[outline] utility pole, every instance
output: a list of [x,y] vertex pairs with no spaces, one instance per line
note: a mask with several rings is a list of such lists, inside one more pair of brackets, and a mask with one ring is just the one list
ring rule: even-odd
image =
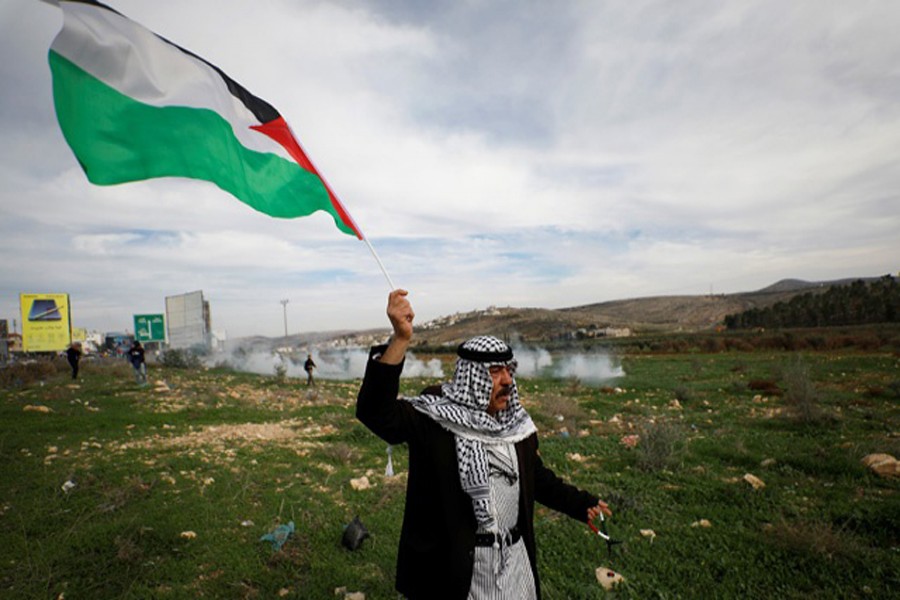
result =
[[286,311],[286,307],[289,302],[289,299],[283,299],[279,301],[283,305],[284,323],[284,336],[287,337],[288,335],[287,314]]

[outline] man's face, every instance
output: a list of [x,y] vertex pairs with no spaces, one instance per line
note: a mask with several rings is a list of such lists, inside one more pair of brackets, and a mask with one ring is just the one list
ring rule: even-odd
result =
[[507,407],[512,389],[513,379],[508,367],[504,365],[495,365],[488,368],[492,379],[492,389],[489,404],[487,408],[487,413],[492,416]]

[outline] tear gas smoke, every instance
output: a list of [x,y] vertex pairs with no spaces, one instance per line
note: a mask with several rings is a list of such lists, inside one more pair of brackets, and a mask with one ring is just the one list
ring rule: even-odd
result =
[[[523,379],[540,377],[562,379],[575,378],[588,385],[601,383],[623,376],[624,372],[615,356],[607,352],[567,353],[554,356],[546,349],[514,344],[514,352],[518,365],[516,376]],[[301,352],[290,355],[273,351],[255,350],[249,351],[245,348],[239,348],[224,355],[215,355],[210,362],[214,364],[225,364],[238,371],[270,375],[283,368],[288,377],[306,379],[306,374],[303,368],[307,352]],[[314,349],[310,351],[316,366],[314,377],[327,380],[350,380],[363,378],[369,350],[361,348],[329,349],[320,350]],[[414,354],[407,353],[402,377],[407,378],[417,377],[442,380],[446,377],[441,359],[433,358],[426,361],[416,358]],[[450,358],[449,369],[452,374],[456,361]]]
[[[226,364],[237,371],[271,375],[279,368],[283,367],[288,377],[306,379],[306,374],[303,365],[306,359],[306,352],[294,356],[272,351],[257,350],[249,352],[239,348],[225,356],[219,355],[212,358],[215,364]],[[329,380],[349,380],[363,377],[368,356],[368,350],[360,348],[319,351],[315,350],[309,351],[315,364],[314,377]],[[422,377],[439,379],[444,377],[441,361],[436,358],[425,361],[419,360],[411,353],[407,353],[402,377]]]
[[514,345],[513,347],[518,366],[516,373],[517,377],[526,378],[544,377],[560,379],[576,378],[583,383],[595,385],[626,375],[615,355],[602,351],[595,351],[584,353],[566,353],[559,355],[556,359],[545,349]]
[[556,375],[563,378],[574,377],[587,384],[598,384],[616,378],[624,376],[625,372],[615,357],[604,353],[591,353],[587,354],[577,354],[564,356],[555,368]]

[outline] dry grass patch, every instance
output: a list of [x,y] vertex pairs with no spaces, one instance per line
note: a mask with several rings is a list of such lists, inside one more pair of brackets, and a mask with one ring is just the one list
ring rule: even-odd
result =
[[119,450],[180,448],[193,449],[209,447],[220,449],[227,447],[253,445],[263,442],[278,444],[295,448],[303,446],[302,441],[333,435],[337,429],[331,425],[322,426],[295,419],[271,423],[255,423],[214,425],[191,431],[185,434],[165,437],[158,434],[145,438],[119,444]]
[[801,555],[814,555],[826,558],[830,560],[846,560],[851,559],[857,561],[864,560],[868,551],[868,547],[861,543],[858,537],[843,529],[835,529],[831,523],[819,522],[792,522],[782,521],[776,524],[769,524],[765,529],[769,539],[780,548]]

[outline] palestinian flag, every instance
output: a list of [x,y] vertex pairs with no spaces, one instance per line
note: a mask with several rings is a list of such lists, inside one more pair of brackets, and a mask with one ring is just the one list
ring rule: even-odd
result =
[[90,181],[101,186],[159,177],[176,176],[210,181],[258,211],[274,217],[287,218],[306,216],[320,209],[331,214],[339,230],[363,239],[362,233],[297,142],[285,120],[273,106],[249,92],[212,63],[168,41],[99,2],[61,0],[65,23],[49,50],[55,106],[62,132]]

